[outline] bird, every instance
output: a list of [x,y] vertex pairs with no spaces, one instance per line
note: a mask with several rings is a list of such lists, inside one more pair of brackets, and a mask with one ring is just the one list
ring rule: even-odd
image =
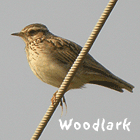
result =
[[[27,25],[27,26],[20,31],[21,32],[10,34],[12,35],[21,37],[25,43],[26,46],[25,49],[26,54],[29,65],[34,74],[42,81],[46,83],[55,87],[59,88],[69,70],[80,52],[82,48],[81,46],[77,44],[72,41],[68,40],[53,34],[49,30],[45,25],[39,23],[35,23],[33,24]],[[84,87],[85,84],[94,84],[106,87],[114,90],[119,92],[123,92],[123,89],[130,91],[128,92],[133,92],[133,90],[134,86],[127,82],[116,76],[98,62],[88,53],[79,68],[69,86],[67,90],[67,91],[73,89],[78,89]],[[51,99],[53,105],[54,103],[56,93],[53,96],[52,101]],[[66,103],[64,96],[63,97],[63,102]],[[62,104],[62,99],[60,104],[61,106]]]

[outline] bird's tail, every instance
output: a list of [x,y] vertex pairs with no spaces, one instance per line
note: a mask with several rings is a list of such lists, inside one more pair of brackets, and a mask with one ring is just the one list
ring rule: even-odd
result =
[[134,87],[134,86],[130,84],[125,81],[114,75],[112,75],[108,77],[106,77],[102,75],[100,75],[96,76],[98,75],[94,76],[97,78],[95,78],[96,80],[88,82],[90,83],[99,85],[113,89],[120,92],[123,92],[123,89],[125,89],[129,91],[130,92],[134,92],[132,91]]

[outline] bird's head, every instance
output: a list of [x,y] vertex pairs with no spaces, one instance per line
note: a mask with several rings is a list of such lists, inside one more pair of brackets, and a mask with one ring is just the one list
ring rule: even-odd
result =
[[35,23],[37,24],[31,24],[22,29],[21,32],[10,34],[12,35],[21,37],[24,41],[26,43],[30,42],[36,39],[41,38],[44,36],[46,36],[49,32],[48,28],[45,26],[46,25]]

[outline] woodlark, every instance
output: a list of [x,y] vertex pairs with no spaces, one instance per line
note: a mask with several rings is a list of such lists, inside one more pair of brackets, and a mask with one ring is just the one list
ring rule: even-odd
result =
[[[36,76],[41,80],[46,83],[59,88],[68,71],[77,57],[81,50],[81,46],[73,42],[66,39],[64,39],[55,35],[51,33],[45,25],[41,24],[32,24],[27,26],[18,33],[13,33],[12,35],[18,36],[22,38],[24,41],[26,45],[25,49],[28,62],[31,69]],[[98,62],[89,54],[88,53],[86,57],[80,66],[77,72],[67,90],[79,88],[83,87],[87,83],[91,84],[95,84],[103,86],[123,93],[123,89],[125,89],[131,92],[134,87],[134,86],[121,79],[113,74]]]

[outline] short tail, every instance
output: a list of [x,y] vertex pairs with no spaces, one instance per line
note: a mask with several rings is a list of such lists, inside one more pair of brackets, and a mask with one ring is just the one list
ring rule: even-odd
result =
[[134,86],[119,78],[114,75],[110,77],[104,77],[100,76],[100,79],[99,77],[95,79],[99,79],[101,80],[96,80],[88,82],[94,84],[95,84],[110,88],[111,89],[121,92],[123,92],[123,89],[125,89],[129,91],[129,92],[133,92],[133,90]]

